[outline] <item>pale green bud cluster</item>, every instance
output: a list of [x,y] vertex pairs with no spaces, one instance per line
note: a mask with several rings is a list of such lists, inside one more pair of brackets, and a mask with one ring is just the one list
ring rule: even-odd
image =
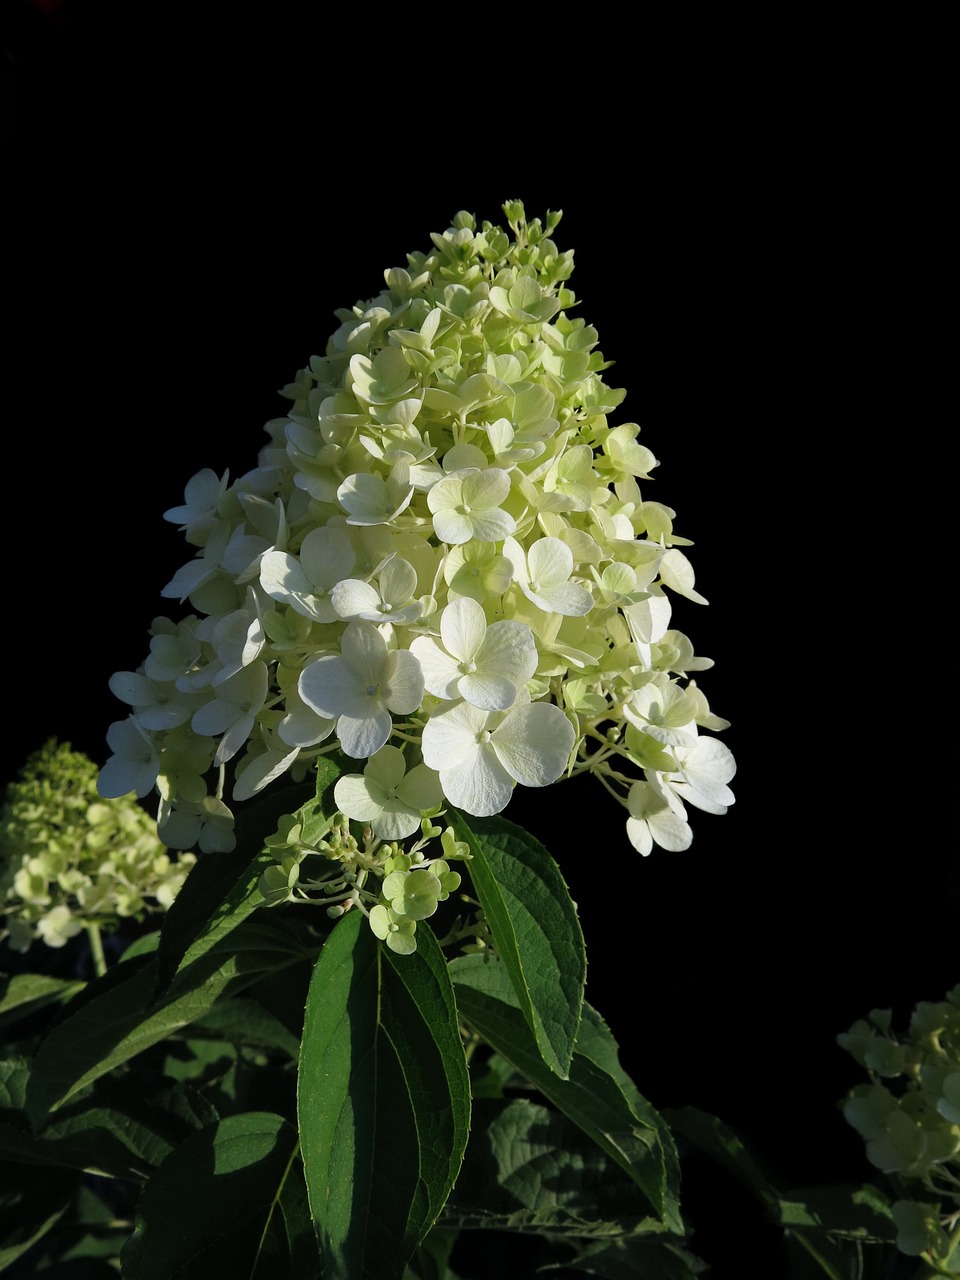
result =
[[908,1036],[900,1038],[891,1030],[892,1018],[889,1010],[875,1010],[837,1040],[869,1074],[870,1082],[853,1088],[843,1107],[845,1117],[866,1141],[866,1155],[873,1165],[889,1175],[910,1196],[895,1202],[894,1215],[898,1230],[898,1246],[904,1253],[943,1263],[952,1256],[959,1240],[950,1236],[960,1222],[960,989],[957,985],[941,1003],[920,1003],[912,1013]]
[[340,327],[283,392],[293,403],[288,416],[271,421],[256,468],[234,481],[205,469],[188,482],[184,504],[165,513],[196,551],[162,593],[191,607],[182,620],[155,619],[148,656],[137,671],[116,673],[110,686],[131,712],[107,733],[113,755],[100,775],[101,794],[159,791],[159,834],[171,847],[216,852],[233,847],[231,803],[251,797],[289,771],[301,778],[321,753],[338,748],[361,763],[343,786],[342,811],[384,839],[405,839],[442,800],[478,817],[503,811],[516,785],[542,787],[576,772],[591,771],[627,810],[627,838],[642,853],[690,846],[687,805],[721,815],[731,803],[732,753],[702,731],[724,729],[691,676],[712,666],[672,624],[672,597],[703,604],[671,510],[646,487],[658,460],[640,440],[637,423],[610,421],[626,394],[604,382],[605,360],[568,284],[574,259],[551,239],[561,215],[528,221],[519,201],[504,205],[509,231],[461,211],[428,250],[385,272],[385,289],[337,315]]
[[104,800],[97,793],[97,766],[86,756],[52,740],[29,758],[18,780],[8,784],[0,814],[0,913],[4,918],[1,934],[15,950],[25,951],[38,937],[50,947],[61,947],[88,924],[113,930],[121,918],[139,916],[144,912],[169,908],[196,858],[188,853],[173,862],[157,835],[156,824],[131,795]]
[[[282,819],[278,832],[264,843],[277,862],[262,873],[259,886],[268,906],[284,903],[319,903],[327,906],[328,914],[335,918],[354,908],[364,912],[374,933],[398,954],[410,954],[416,950],[416,923],[435,915],[440,902],[448,899],[461,883],[461,876],[448,863],[469,858],[468,846],[456,840],[453,829],[436,826],[426,817],[420,824],[421,835],[404,853],[396,841],[383,842],[368,825],[362,831],[362,844],[351,831],[349,818],[339,813],[334,816],[324,837],[313,844],[305,843],[301,824],[293,814]],[[444,857],[428,858],[424,851],[429,842],[439,836]],[[456,937],[475,937],[478,929],[470,925],[456,930]]]

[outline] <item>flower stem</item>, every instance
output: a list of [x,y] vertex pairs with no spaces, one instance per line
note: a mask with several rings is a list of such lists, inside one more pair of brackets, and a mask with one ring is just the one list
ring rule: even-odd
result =
[[107,965],[99,926],[94,922],[86,924],[86,931],[91,951],[95,973],[97,977],[103,977],[107,971]]

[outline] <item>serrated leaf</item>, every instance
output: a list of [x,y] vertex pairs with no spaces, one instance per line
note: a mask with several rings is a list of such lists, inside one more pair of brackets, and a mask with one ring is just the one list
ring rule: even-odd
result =
[[281,1276],[294,1280],[314,1280],[317,1270],[316,1251],[304,1205],[303,1187],[297,1159],[296,1129],[276,1114],[255,1112],[231,1116],[191,1136],[172,1152],[146,1186],[137,1209],[135,1230],[122,1251],[123,1276],[130,1280],[206,1280],[219,1276],[258,1280]]
[[665,1226],[678,1233],[683,1230],[678,1208],[679,1172],[674,1145],[667,1124],[648,1103],[619,1064],[617,1044],[600,1016],[586,1002],[566,1081],[547,1070],[521,1012],[513,986],[501,962],[468,955],[450,962],[449,968],[461,1014],[493,1048],[532,1083],[599,1146],[633,1179]]
[[[232,996],[253,983],[262,972],[289,964],[299,957],[288,952],[246,948],[243,933],[230,940],[230,950],[212,950],[179,974],[175,983],[161,1000],[151,1006],[151,996],[156,987],[156,961],[132,962],[130,974],[112,974],[101,996],[93,983],[83,995],[86,999],[76,1013],[58,1023],[43,1040],[34,1060],[28,1087],[26,1108],[35,1126],[88,1084],[207,1013],[222,996]],[[250,940],[262,948],[269,936],[256,928]]]
[[317,962],[306,1007],[298,1084],[298,1110],[306,1184],[320,1245],[325,1280],[399,1280],[408,1259],[440,1214],[460,1167],[469,1129],[469,1083],[453,992],[440,946],[427,926],[417,932],[418,950],[410,956],[398,956],[379,944],[360,912],[351,912],[336,925]]
[[473,818],[451,810],[456,837],[468,844],[472,856],[467,869],[517,996],[518,1003],[545,1064],[562,1079],[567,1077],[582,1010],[586,968],[585,946],[575,906],[555,861],[540,842],[504,818]]

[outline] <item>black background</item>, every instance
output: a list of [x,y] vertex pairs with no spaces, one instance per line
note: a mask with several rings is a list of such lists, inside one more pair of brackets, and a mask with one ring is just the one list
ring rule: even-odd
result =
[[[945,647],[923,469],[925,370],[937,346],[917,343],[937,235],[926,219],[924,175],[897,81],[870,75],[852,37],[789,57],[774,39],[762,64],[739,52],[738,33],[573,32],[487,13],[473,30],[374,28],[357,12],[340,33],[291,24],[241,30],[224,18],[178,23],[142,7],[135,18],[81,6],[9,7],[5,45],[7,264],[5,367],[5,777],[52,733],[103,760],[107,725],[126,713],[107,691],[109,675],[143,660],[151,618],[171,607],[158,593],[190,552],[162,511],[181,502],[185,482],[203,466],[237,475],[254,465],[264,421],[285,411],[277,391],[328,339],[337,309],[376,294],[383,274],[464,208],[497,222],[504,199],[523,198],[530,216],[562,207],[556,243],[577,253],[573,287],[627,398],[615,421],[635,420],[660,462],[652,495],[674,508],[709,609],[678,601],[674,621],[717,666],[699,680],[738,759],[737,802],[725,818],[696,814],[691,850],[638,857],[608,796],[589,780],[516,797],[506,814],[541,838],[558,860],[580,908],[589,954],[588,996],[609,1021],[640,1089],[660,1108],[691,1103],[723,1116],[756,1143],[788,1184],[866,1177],[862,1148],[835,1105],[860,1074],[834,1037],[873,1007],[894,1007],[902,1025],[915,1001],[940,999],[957,978],[958,877],[940,664]],[[692,1167],[693,1223],[720,1213]],[[721,1276],[724,1238],[709,1242]]]

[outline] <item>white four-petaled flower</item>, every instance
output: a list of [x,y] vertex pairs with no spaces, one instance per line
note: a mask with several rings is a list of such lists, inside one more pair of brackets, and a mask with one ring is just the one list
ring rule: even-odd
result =
[[435,712],[423,730],[422,747],[425,764],[438,771],[444,794],[454,805],[475,816],[489,816],[503,811],[517,782],[528,787],[543,787],[557,780],[563,772],[576,739],[572,724],[556,705],[541,702],[520,704],[505,714],[489,713],[462,701]]
[[473,599],[463,596],[447,605],[440,616],[440,640],[430,636],[417,637],[409,647],[422,666],[426,691],[447,701],[461,698],[485,711],[506,710],[513,706],[525,684],[536,671],[538,656],[533,634],[524,623],[501,620],[488,627],[483,608]]
[[407,773],[402,750],[386,744],[369,759],[362,774],[343,775],[336,783],[334,794],[339,809],[350,818],[369,824],[375,835],[382,839],[392,841],[401,840],[413,834],[420,826],[421,812],[439,805],[443,798],[437,773],[421,763]]
[[349,755],[360,758],[370,757],[388,742],[392,729],[392,714],[409,715],[420,706],[424,690],[423,676],[417,659],[407,650],[388,650],[386,643],[375,626],[365,622],[352,622],[342,636],[341,655],[325,655],[308,664],[299,677],[299,689],[302,700],[320,716],[335,719],[342,749]]
[[570,616],[584,616],[593,607],[593,598],[588,590],[570,581],[574,565],[573,554],[569,547],[558,538],[550,537],[542,538],[533,543],[526,555],[518,540],[511,537],[505,540],[503,550],[513,567],[514,576],[524,595],[540,610]]
[[471,468],[460,469],[434,484],[427,494],[427,505],[433,516],[434,531],[441,542],[456,545],[467,543],[472,539],[482,542],[497,542],[516,532],[516,524],[512,516],[500,509],[510,490],[510,477],[506,471],[492,467],[484,470]]

